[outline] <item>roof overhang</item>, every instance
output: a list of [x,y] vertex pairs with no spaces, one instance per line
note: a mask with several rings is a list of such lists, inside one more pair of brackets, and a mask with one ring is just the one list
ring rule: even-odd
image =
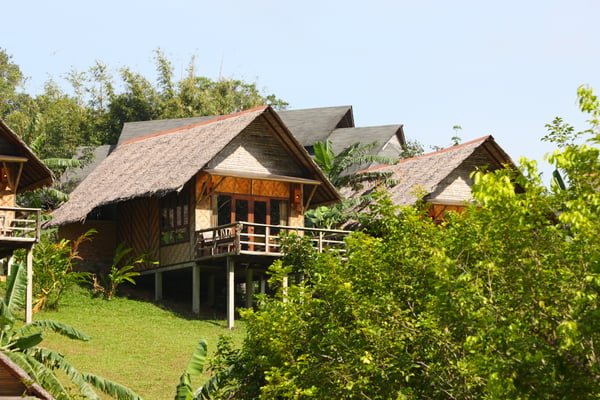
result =
[[323,182],[316,180],[303,178],[283,175],[269,174],[253,173],[249,172],[225,170],[221,169],[203,169],[202,171],[207,173],[213,176],[223,176],[239,178],[254,179],[272,181],[281,181],[285,182],[312,185],[319,185]]

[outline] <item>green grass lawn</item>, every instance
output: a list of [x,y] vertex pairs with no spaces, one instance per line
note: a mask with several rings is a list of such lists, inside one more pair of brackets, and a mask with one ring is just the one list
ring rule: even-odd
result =
[[[46,335],[42,346],[61,352],[79,371],[93,373],[115,381],[131,388],[146,400],[164,400],[173,398],[179,378],[199,340],[205,337],[209,347],[209,356],[214,352],[219,335],[231,335],[236,344],[240,344],[244,333],[244,324],[236,320],[236,330],[227,330],[223,320],[205,320],[190,318],[151,303],[119,297],[109,301],[94,297],[85,289],[76,287],[63,297],[59,310],[41,312],[34,315],[34,319],[51,319],[66,323],[84,332],[93,338],[87,342],[74,341],[52,333]],[[203,379],[193,382],[194,386],[199,386]]]

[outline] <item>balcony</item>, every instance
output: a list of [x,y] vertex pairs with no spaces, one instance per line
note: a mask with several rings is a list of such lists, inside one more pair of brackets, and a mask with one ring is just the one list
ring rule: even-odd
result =
[[196,260],[204,260],[218,257],[243,255],[252,256],[266,256],[275,258],[282,256],[280,239],[279,235],[294,233],[300,236],[308,237],[316,250],[320,252],[329,249],[336,251],[344,251],[344,238],[351,232],[345,231],[298,227],[268,225],[245,222],[238,222],[196,231]]
[[20,248],[26,248],[39,241],[41,229],[41,210],[34,208],[6,207],[0,207],[0,256],[5,256],[9,254],[14,250]]

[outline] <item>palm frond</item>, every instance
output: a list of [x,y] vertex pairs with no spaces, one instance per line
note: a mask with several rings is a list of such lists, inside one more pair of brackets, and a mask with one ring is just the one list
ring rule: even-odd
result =
[[96,375],[86,373],[82,375],[85,381],[89,383],[104,393],[109,395],[120,400],[141,400],[141,397],[136,393],[130,389],[124,386],[119,384]]
[[17,310],[25,308],[26,291],[27,287],[27,272],[23,263],[18,263],[13,266],[11,274],[8,278],[6,293],[3,301],[9,311],[13,313]]
[[52,369],[57,369],[65,373],[73,384],[77,387],[78,391],[87,399],[100,400],[100,398],[92,388],[86,381],[81,373],[75,368],[59,353],[51,350],[39,348],[26,351],[25,353],[45,365]]
[[50,168],[57,167],[77,167],[81,166],[81,160],[77,159],[59,158],[48,158],[43,160],[44,164]]
[[40,328],[43,330],[47,329],[67,337],[73,339],[84,341],[88,341],[91,339],[88,335],[77,329],[67,324],[61,322],[50,320],[36,320],[31,323],[24,326],[15,332],[18,335],[23,335]]

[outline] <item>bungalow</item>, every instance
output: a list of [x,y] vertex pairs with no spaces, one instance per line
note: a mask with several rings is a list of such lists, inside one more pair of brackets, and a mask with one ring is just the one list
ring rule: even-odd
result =
[[[465,208],[467,204],[473,201],[471,190],[473,183],[471,173],[484,167],[488,171],[493,171],[501,168],[514,167],[512,160],[497,143],[492,136],[486,136],[471,141],[416,157],[400,160],[396,165],[386,165],[374,167],[363,171],[375,171],[392,173],[390,177],[398,183],[387,190],[391,196],[393,203],[397,205],[413,205],[421,195],[430,205],[430,215],[435,220],[441,220],[446,212],[452,210],[456,211]],[[349,188],[342,189],[341,194],[348,198],[357,198],[368,194],[377,188],[377,183],[370,183],[357,190]]]
[[[32,291],[31,287],[32,271],[32,246],[39,241],[41,222],[41,209],[17,207],[16,199],[18,194],[33,190],[50,185],[53,181],[52,173],[45,165],[31,150],[4,122],[0,119],[0,258],[10,257],[16,249],[27,249],[28,288],[27,295],[26,321],[30,323],[32,316]],[[7,271],[0,271],[1,276]]]
[[268,106],[263,106],[227,116],[199,119],[190,124],[174,126],[171,119],[162,125],[165,130],[122,137],[119,143],[82,181],[71,194],[70,200],[54,211],[49,226],[58,226],[61,237],[74,238],[92,228],[98,231],[92,247],[80,248],[86,259],[100,265],[110,265],[118,243],[124,242],[138,254],[150,251],[159,265],[148,263],[137,268],[140,273],[154,275],[156,299],[161,299],[170,277],[183,273],[192,291],[192,310],[199,313],[201,296],[210,305],[215,304],[218,279],[223,277],[227,302],[228,326],[233,326],[236,275],[242,281],[246,292],[246,305],[250,307],[257,277],[261,291],[265,288],[264,270],[280,254],[278,233],[293,231],[314,236],[315,246],[339,243],[340,231],[312,230],[304,227],[304,211],[311,206],[325,205],[341,200],[338,193],[283,122],[279,115]]

